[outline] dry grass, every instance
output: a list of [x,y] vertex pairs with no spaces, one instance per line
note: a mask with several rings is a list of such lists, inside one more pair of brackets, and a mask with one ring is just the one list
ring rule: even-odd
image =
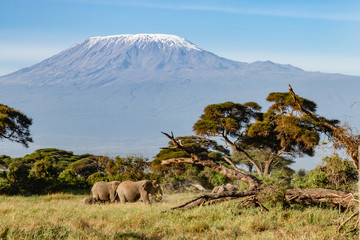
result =
[[308,208],[304,210],[283,210],[279,208],[273,209],[266,213],[262,213],[255,209],[244,209],[237,206],[235,201],[184,211],[173,211],[165,213],[160,212],[190,199],[195,195],[189,193],[181,194],[167,195],[162,202],[147,206],[142,203],[93,205],[81,205],[81,199],[85,196],[75,195],[59,194],[44,196],[23,197],[15,196],[11,197],[5,196],[0,196],[0,238],[5,239],[333,239],[357,239],[357,236],[335,236],[336,226],[334,220],[338,219],[338,213],[336,209]]

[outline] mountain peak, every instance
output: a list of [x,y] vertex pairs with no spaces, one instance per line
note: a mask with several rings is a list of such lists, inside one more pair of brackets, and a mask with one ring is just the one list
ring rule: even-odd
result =
[[150,45],[162,48],[168,47],[177,48],[184,48],[194,50],[202,51],[202,49],[197,46],[189,41],[181,37],[175,35],[165,34],[124,34],[120,35],[102,36],[92,37],[78,44],[86,43],[89,48],[97,44],[111,44],[130,45],[134,45],[143,48]]

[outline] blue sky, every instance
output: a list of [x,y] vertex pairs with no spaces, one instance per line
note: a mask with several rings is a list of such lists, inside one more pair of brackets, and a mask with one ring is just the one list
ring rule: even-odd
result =
[[340,1],[325,0],[271,1],[267,0],[249,1],[233,0],[211,1],[194,0],[190,1],[134,0],[130,1],[114,0],[0,0],[0,76],[40,62],[77,42],[93,36],[101,36],[121,34],[150,33],[160,33],[180,35],[201,47],[223,57],[246,62],[253,62],[259,60],[269,60],[280,63],[293,65],[311,71],[332,72],[356,75],[360,75],[360,1],[338,0]]

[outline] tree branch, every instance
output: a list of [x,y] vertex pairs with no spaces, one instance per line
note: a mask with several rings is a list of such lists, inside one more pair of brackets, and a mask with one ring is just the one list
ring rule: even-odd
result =
[[348,136],[346,129],[339,127],[334,126],[331,124],[313,114],[304,108],[302,106],[296,95],[293,90],[290,84],[289,85],[289,91],[295,102],[301,112],[309,117],[316,122],[321,123],[323,126],[323,130],[325,130],[324,126],[325,127],[331,130],[333,136],[335,141],[342,144],[346,149],[347,152],[351,157],[356,168],[357,169],[359,169],[358,151],[358,147],[360,143],[359,140]]
[[223,137],[224,141],[228,144],[236,151],[237,151],[243,155],[244,155],[246,159],[247,159],[255,166],[256,170],[259,174],[261,174],[261,170],[259,166],[252,158],[248,153],[241,148],[239,147],[231,141],[230,140],[226,135],[221,136]]
[[226,161],[227,162],[236,170],[240,172],[245,174],[246,173],[242,170],[236,167],[236,166],[229,158],[225,157],[223,157]]
[[175,158],[163,160],[161,164],[166,165],[164,164],[181,163],[187,163],[198,164],[209,168],[219,173],[232,179],[238,179],[248,184],[251,189],[258,189],[261,185],[261,181],[255,177],[251,175],[241,171],[235,169],[231,169],[217,162],[210,159],[204,159],[191,149],[186,147],[187,146],[180,145],[173,135],[174,134],[170,135],[166,133],[161,132],[166,136],[172,141],[177,148],[189,154],[191,158]]

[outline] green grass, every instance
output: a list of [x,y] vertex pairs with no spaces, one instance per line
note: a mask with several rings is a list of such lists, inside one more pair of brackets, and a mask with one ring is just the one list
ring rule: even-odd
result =
[[58,194],[43,196],[22,197],[18,196],[0,196],[0,239],[155,239],[273,239],[358,239],[358,236],[335,236],[337,225],[334,220],[340,218],[337,209],[328,209],[313,207],[309,208],[284,210],[280,208],[273,208],[268,212],[263,213],[256,209],[244,209],[236,205],[236,200],[226,202],[219,204],[183,211],[178,210],[162,213],[161,211],[182,203],[192,198],[195,194],[185,193],[183,194],[165,195],[164,201],[147,206],[142,203],[89,205],[81,205],[82,195]]

